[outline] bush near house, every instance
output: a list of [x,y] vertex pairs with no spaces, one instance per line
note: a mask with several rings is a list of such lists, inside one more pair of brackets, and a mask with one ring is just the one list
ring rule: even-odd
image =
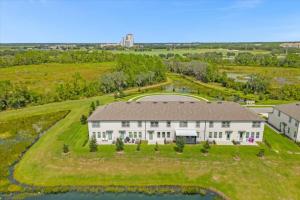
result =
[[177,139],[176,140],[176,146],[174,148],[176,152],[182,153],[184,149],[185,143],[184,139],[181,137]]
[[96,152],[98,150],[97,145],[96,137],[94,134],[91,139],[89,144],[90,152]]
[[123,151],[124,149],[124,144],[122,140],[123,139],[117,138],[116,143],[116,151]]

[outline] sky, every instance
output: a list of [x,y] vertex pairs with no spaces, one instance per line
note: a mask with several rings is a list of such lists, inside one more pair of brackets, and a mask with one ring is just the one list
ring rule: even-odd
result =
[[0,0],[0,43],[56,43],[60,42],[81,43],[92,43],[119,42],[126,33],[134,33],[135,42],[235,42],[286,41],[300,41],[300,0]]

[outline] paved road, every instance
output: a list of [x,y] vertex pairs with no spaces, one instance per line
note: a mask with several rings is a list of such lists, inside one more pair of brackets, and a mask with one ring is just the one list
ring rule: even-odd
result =
[[136,101],[200,101],[197,99],[189,96],[173,95],[153,95],[149,96],[146,96],[139,99]]

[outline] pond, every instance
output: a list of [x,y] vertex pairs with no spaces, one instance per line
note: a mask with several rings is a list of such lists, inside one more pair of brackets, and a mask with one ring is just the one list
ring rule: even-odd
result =
[[217,195],[213,193],[209,192],[208,192],[204,195],[196,194],[192,195],[178,194],[170,194],[150,195],[139,193],[95,193],[73,192],[66,192],[68,193],[49,194],[45,194],[24,198],[27,200],[83,200],[87,199],[98,200],[210,200],[219,199]]

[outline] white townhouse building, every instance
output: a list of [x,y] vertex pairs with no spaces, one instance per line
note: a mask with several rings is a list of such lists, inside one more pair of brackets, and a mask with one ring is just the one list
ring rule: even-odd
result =
[[256,142],[261,142],[263,138],[264,124],[264,120],[251,111],[233,102],[212,102],[192,101],[178,102],[180,101],[156,102],[146,101],[144,102],[119,102],[108,104],[97,109],[88,119],[89,137],[95,136],[98,144],[111,144],[115,142],[117,138],[123,139],[125,143],[134,143],[141,140],[146,140],[150,144],[170,142],[175,141],[177,137],[183,137],[187,143],[192,144],[207,140],[214,141],[218,144],[232,144],[232,141],[240,142],[242,144],[253,144]]
[[290,138],[296,142],[300,142],[300,102],[296,103],[279,105],[275,106],[272,113],[269,114],[268,122],[273,126]]

